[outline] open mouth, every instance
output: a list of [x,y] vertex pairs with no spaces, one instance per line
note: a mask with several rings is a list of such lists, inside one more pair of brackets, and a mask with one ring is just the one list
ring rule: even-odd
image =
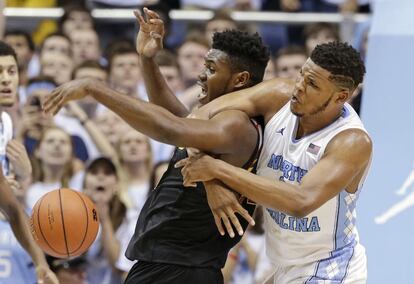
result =
[[104,191],[105,189],[105,187],[101,186],[96,187],[96,190],[99,191]]
[[197,98],[200,100],[205,99],[203,98],[207,97],[207,90],[206,86],[202,83],[203,82],[197,81],[197,83],[201,88],[201,93],[198,94]]
[[12,92],[12,90],[8,88],[4,88],[6,89],[2,89],[0,92],[0,93],[5,94],[11,94]]

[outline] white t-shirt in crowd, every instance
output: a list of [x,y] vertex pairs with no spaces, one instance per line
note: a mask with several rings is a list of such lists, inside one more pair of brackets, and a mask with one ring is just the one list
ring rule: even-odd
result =
[[[62,186],[60,182],[53,183],[35,182],[28,188],[26,198],[26,204],[29,209],[32,209],[38,200],[45,194],[51,191],[58,189]],[[82,189],[82,185],[84,177],[84,171],[80,171],[74,175],[69,182],[69,188],[79,191]]]

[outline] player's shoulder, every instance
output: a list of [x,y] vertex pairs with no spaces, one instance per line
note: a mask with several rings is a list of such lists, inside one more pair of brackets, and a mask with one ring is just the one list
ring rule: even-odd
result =
[[361,155],[369,157],[371,155],[373,148],[373,143],[371,138],[365,130],[357,128],[350,128],[342,131],[335,135],[327,145],[327,151],[337,151],[344,152],[348,155]]

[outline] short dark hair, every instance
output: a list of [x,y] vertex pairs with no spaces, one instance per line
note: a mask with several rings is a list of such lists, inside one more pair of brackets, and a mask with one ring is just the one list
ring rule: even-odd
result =
[[99,63],[99,61],[93,60],[85,60],[77,66],[76,66],[72,72],[72,77],[73,79],[78,71],[79,70],[83,68],[88,68],[99,69],[105,72],[106,73],[108,73],[108,71],[106,67]]
[[304,33],[305,39],[309,38],[309,37],[317,35],[320,32],[324,30],[328,31],[332,37],[336,40],[339,40],[339,35],[337,26],[333,24],[321,22],[316,22],[318,23],[314,23],[306,25],[304,29]]
[[9,45],[3,41],[0,41],[0,56],[13,56],[17,64],[18,61],[17,56],[14,49]]
[[127,39],[123,39],[115,41],[114,41],[110,43],[106,49],[105,53],[107,61],[108,61],[108,70],[111,70],[112,64],[114,58],[119,55],[132,54],[137,54],[138,57],[138,55],[134,45],[133,42]]
[[205,34],[199,34],[201,33],[195,31],[191,31],[186,37],[184,41],[176,48],[177,52],[179,51],[181,47],[185,45],[187,43],[194,43],[205,47],[209,50],[210,46],[209,42],[205,36],[203,35]]
[[310,58],[314,63],[328,71],[332,74],[331,79],[336,82],[339,86],[347,88],[351,90],[355,89],[363,80],[363,77],[366,71],[364,63],[362,60],[359,52],[347,43],[339,42],[330,42],[323,44],[317,45],[310,55]]
[[176,55],[170,51],[165,49],[163,49],[158,52],[154,59],[158,66],[169,66],[177,68],[179,71],[180,69],[180,67],[178,63]]
[[252,34],[236,30],[227,30],[223,32],[216,32],[213,36],[212,48],[220,50],[224,52],[229,56],[232,69],[235,71],[248,71],[250,74],[250,86],[261,82],[263,79],[265,69],[269,60],[269,50],[263,43],[261,38],[258,33]]
[[70,4],[64,7],[64,13],[60,19],[58,21],[58,30],[61,32],[63,32],[63,24],[69,17],[72,12],[83,12],[89,15],[92,23],[93,28],[95,26],[94,19],[91,14],[91,12],[85,5],[79,4]]
[[21,30],[14,30],[10,31],[6,31],[4,38],[8,36],[20,36],[24,37],[29,48],[32,52],[35,50],[35,46],[32,38],[30,34],[25,31]]
[[[71,46],[71,41],[69,37],[60,32],[53,32],[49,34],[43,39],[43,40],[40,45],[40,49],[39,53],[41,53],[43,49],[44,45],[45,42],[49,39],[53,37],[61,37],[67,40]],[[71,52],[71,50],[68,51]]]

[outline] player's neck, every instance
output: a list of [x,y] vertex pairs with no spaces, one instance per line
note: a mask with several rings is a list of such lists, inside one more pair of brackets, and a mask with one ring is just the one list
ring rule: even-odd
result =
[[322,129],[328,126],[338,119],[342,114],[342,108],[339,110],[335,109],[330,111],[326,111],[316,114],[307,116],[299,117],[298,120],[298,126],[297,130],[296,139],[299,139],[305,136],[309,135]]

